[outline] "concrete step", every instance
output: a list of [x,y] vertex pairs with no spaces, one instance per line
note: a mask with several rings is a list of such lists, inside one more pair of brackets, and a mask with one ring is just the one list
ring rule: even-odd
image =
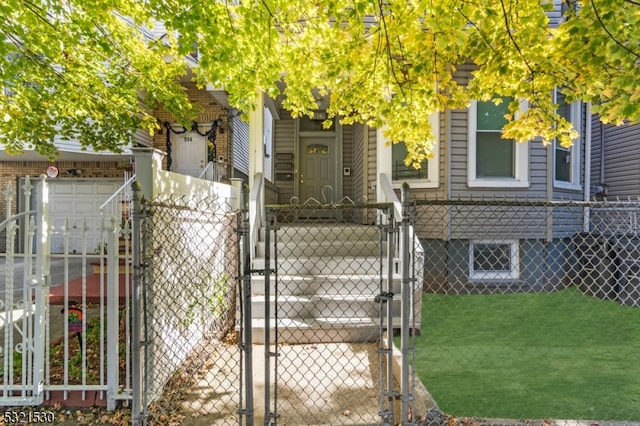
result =
[[[346,275],[363,275],[379,273],[380,267],[380,260],[376,257],[336,256],[338,257],[308,257],[286,258],[279,258],[276,266],[274,259],[270,259],[270,268],[273,269],[277,268],[280,275],[318,275],[330,273]],[[252,269],[257,270],[264,270],[265,266],[265,259],[260,257],[253,260]],[[400,274],[400,260],[395,258],[392,260],[393,274]],[[386,273],[388,262],[385,257],[382,262],[382,271]]]
[[[378,241],[362,240],[335,241],[327,240],[301,240],[297,241],[293,240],[279,241],[277,245],[278,249],[278,256],[283,258],[290,257],[314,257],[325,256],[329,257],[346,256],[377,257],[386,253],[386,246],[382,245],[382,250],[380,250]],[[264,257],[266,253],[265,241],[257,242],[256,252],[258,257]],[[270,243],[271,248],[270,255],[273,259],[275,255],[275,244]]]
[[[280,343],[286,342],[290,344],[329,343],[353,343],[378,341],[380,337],[380,327],[378,318],[337,318],[333,317],[301,318],[290,317],[277,320],[277,338]],[[267,323],[264,319],[253,319],[252,324],[252,344],[265,344],[265,327]],[[276,325],[275,320],[269,321],[270,329],[269,343],[274,343],[276,336]]]
[[[320,296],[290,295],[270,296],[269,305],[271,316],[275,316],[276,303],[278,317],[295,318],[307,318],[328,317],[349,319],[367,317],[376,318],[379,314],[379,303],[375,301],[376,294],[354,294],[342,295],[329,294]],[[265,296],[253,296],[251,306],[252,318],[257,319],[265,318],[267,300]],[[401,315],[401,306],[400,295],[395,295],[392,301],[393,315]]]
[[[298,241],[302,240],[309,241],[320,241],[324,240],[331,241],[362,241],[360,240],[378,241],[379,237],[379,229],[375,226],[370,226],[350,224],[300,224],[296,225],[283,225],[276,231],[271,231],[270,241],[274,242],[276,237],[280,241]],[[266,231],[263,227],[259,232],[259,241],[265,241]]]
[[[278,284],[277,292],[282,295],[316,295],[335,294],[339,295],[350,294],[376,294],[379,292],[380,280],[380,276],[376,274],[352,275],[321,274],[319,275],[281,275],[277,276]],[[264,295],[265,291],[265,277],[261,275],[253,275],[251,281],[252,291],[252,295]],[[392,281],[392,287],[391,291],[394,293],[400,293],[401,289],[401,277],[398,275],[394,275]],[[272,274],[270,277],[270,292],[274,294],[276,290],[275,285],[276,277]],[[386,275],[382,275],[383,287],[386,289]]]

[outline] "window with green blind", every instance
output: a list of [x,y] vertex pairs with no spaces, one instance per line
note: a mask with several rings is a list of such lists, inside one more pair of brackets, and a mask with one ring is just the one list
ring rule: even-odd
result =
[[508,106],[513,98],[504,98],[500,105],[490,101],[471,101],[468,113],[468,149],[467,153],[468,175],[468,187],[525,188],[529,186],[529,143],[519,143],[502,137],[503,128],[507,122],[505,115],[509,113]]
[[476,154],[476,177],[485,178],[507,177],[511,178],[515,178],[515,142],[512,140],[506,140],[502,138],[502,128],[507,122],[504,116],[508,113],[507,106],[511,99],[506,98],[501,104],[497,105],[489,101],[477,101]]

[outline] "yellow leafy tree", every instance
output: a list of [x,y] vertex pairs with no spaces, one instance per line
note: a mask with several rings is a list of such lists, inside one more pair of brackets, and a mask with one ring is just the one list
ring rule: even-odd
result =
[[[580,100],[591,102],[606,122],[640,121],[638,70],[640,50],[640,3],[633,0],[544,1],[536,0],[488,0],[480,2],[461,0],[409,0],[401,1],[341,0],[265,0],[233,1],[167,0],[91,2],[66,1],[63,8],[50,0],[30,3],[11,0],[2,8],[5,23],[0,25],[9,42],[3,52],[2,72],[9,89],[25,95],[6,97],[0,112],[4,118],[0,131],[17,152],[27,140],[38,144],[42,152],[53,153],[52,134],[62,129],[85,136],[83,143],[111,149],[128,128],[143,125],[154,127],[135,96],[150,104],[160,102],[178,117],[186,119],[193,111],[177,84],[177,75],[185,70],[184,58],[197,44],[200,57],[194,69],[198,81],[227,89],[231,105],[249,112],[259,91],[273,97],[283,96],[283,105],[296,116],[314,113],[317,94],[329,96],[328,118],[339,117],[343,123],[359,122],[384,129],[389,140],[405,142],[409,155],[407,162],[417,164],[432,154],[434,139],[428,117],[432,112],[467,107],[472,99],[495,100],[511,97],[504,135],[522,142],[537,137],[547,142],[557,138],[566,146],[577,133],[566,120],[556,114],[552,93],[558,87],[569,101]],[[155,43],[145,39],[141,26],[151,26],[154,19],[163,23],[167,35]],[[41,123],[44,115],[50,125],[37,135],[27,129]],[[38,70],[43,67],[54,76],[46,80]],[[33,87],[46,88],[45,95],[37,95]],[[527,102],[528,108],[519,114],[520,102]],[[8,47],[28,41],[21,50]],[[117,121],[119,125],[106,128],[106,122]],[[469,79],[461,70],[472,71]]]

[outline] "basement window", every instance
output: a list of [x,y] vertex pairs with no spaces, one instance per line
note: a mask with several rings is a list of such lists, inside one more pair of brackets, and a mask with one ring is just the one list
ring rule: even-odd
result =
[[508,241],[471,241],[469,247],[469,251],[470,279],[475,280],[519,279],[519,242],[516,240]]

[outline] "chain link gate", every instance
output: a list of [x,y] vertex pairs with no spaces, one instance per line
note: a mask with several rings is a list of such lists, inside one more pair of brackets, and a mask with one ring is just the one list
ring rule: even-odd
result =
[[[399,252],[399,234],[390,205],[372,205],[343,204],[325,205],[309,203],[301,205],[267,207],[266,225],[257,253],[264,261],[264,292],[254,289],[254,321],[263,321],[265,347],[264,424],[396,424],[402,414],[402,404],[410,400],[409,382],[401,392],[398,370],[408,371],[407,366],[393,350],[393,329],[409,329],[409,318],[402,315],[403,301],[409,315],[413,306],[411,300],[401,300],[402,273]],[[407,405],[403,418],[408,419]]]

